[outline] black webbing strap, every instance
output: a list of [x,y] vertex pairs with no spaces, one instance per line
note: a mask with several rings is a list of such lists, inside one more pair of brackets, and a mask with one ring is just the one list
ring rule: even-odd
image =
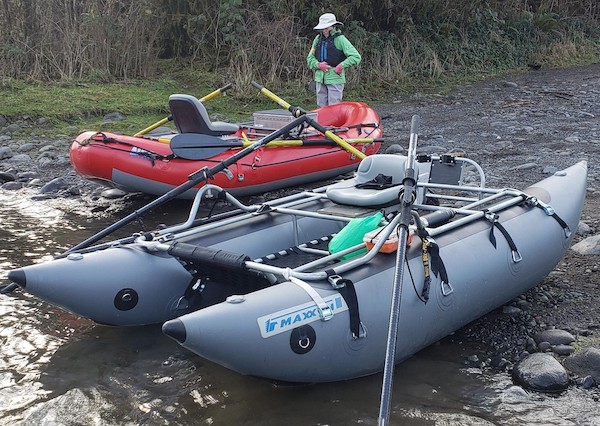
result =
[[335,274],[334,270],[328,270],[326,272],[332,285],[343,297],[348,307],[350,324],[350,330],[354,339],[358,339],[360,336],[360,329],[361,323],[360,319],[358,301],[354,285],[351,280],[342,278]]
[[543,210],[547,215],[555,219],[563,229],[566,239],[570,236],[571,232],[570,228],[566,222],[556,213],[552,207],[541,202],[535,197],[530,197],[525,201],[528,203]]
[[516,263],[522,259],[517,247],[512,238],[506,229],[499,221],[499,216],[495,213],[491,212],[485,208],[483,211],[485,217],[492,225],[490,229],[489,239],[495,249],[497,247],[496,240],[494,233],[494,229],[497,228],[502,234],[505,238],[512,252],[513,261]]
[[356,188],[363,189],[369,189],[380,190],[400,185],[392,183],[392,176],[385,175],[380,173],[371,180],[366,182],[360,183],[355,185]]

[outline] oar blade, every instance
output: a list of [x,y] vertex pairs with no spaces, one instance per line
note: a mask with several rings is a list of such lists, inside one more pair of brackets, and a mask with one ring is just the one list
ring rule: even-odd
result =
[[243,147],[243,143],[237,139],[222,139],[218,137],[208,135],[191,133],[174,135],[170,142],[170,148],[175,155],[180,158],[190,160],[198,160],[207,159],[234,148],[238,148]]

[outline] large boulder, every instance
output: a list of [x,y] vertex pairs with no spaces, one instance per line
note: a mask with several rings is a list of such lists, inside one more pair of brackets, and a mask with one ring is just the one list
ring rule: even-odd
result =
[[569,378],[566,369],[551,355],[543,353],[535,353],[528,356],[521,361],[513,368],[512,375],[515,382],[528,389],[545,392],[554,392],[563,390],[567,388],[569,383]]

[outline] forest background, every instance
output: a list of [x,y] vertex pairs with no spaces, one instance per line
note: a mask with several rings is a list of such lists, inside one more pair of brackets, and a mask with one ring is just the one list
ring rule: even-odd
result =
[[[250,83],[253,79],[303,102],[313,102],[304,89],[312,79],[313,72],[306,67],[306,56],[316,32],[312,29],[323,12],[332,12],[345,24],[343,31],[363,56],[362,64],[348,72],[347,97],[366,100],[406,91],[488,76],[526,68],[552,67],[594,63],[600,58],[600,0],[332,0],[327,2],[262,0],[0,0],[0,90],[7,103],[0,106],[0,115],[13,116],[24,113],[16,98],[34,87],[46,88],[45,92],[34,92],[39,105],[29,105],[30,113],[42,114],[44,93],[51,93],[51,88],[77,88],[69,95],[74,108],[64,112],[62,119],[74,119],[77,111],[95,115],[105,108],[119,108],[100,93],[112,86],[112,97],[122,97],[121,109],[134,114],[142,112],[160,115],[166,111],[168,92],[186,88],[198,95],[230,82],[236,86],[234,97],[239,100],[255,92]],[[88,102],[88,110],[76,101],[86,88],[100,96],[98,102]],[[54,94],[54,109],[59,110],[55,97],[64,95]]]

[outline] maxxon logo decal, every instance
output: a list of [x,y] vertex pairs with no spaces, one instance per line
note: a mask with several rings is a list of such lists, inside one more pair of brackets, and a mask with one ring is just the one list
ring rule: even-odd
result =
[[[306,324],[317,321],[321,319],[319,313],[317,305],[313,302],[309,302],[304,304],[296,306],[270,314],[258,318],[257,321],[263,338],[267,338],[284,332],[300,326]],[[346,303],[341,295],[333,295],[323,300],[330,306],[334,314],[348,310]]]

